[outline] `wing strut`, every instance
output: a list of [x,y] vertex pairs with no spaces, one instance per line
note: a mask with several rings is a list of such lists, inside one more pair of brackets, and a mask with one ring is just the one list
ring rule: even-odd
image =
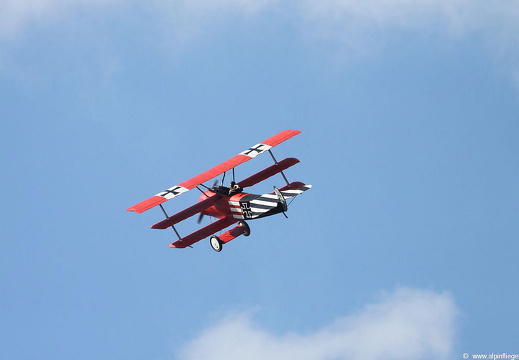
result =
[[203,191],[198,187],[200,186],[196,186],[196,187],[201,193],[207,197],[209,197],[209,195],[208,195]]
[[[271,150],[269,149],[268,151],[271,156],[273,160],[276,165],[280,165],[279,164],[273,154]],[[283,171],[280,171],[280,172],[284,179],[287,185],[291,185],[290,184]]]
[[[171,225],[172,230],[173,229],[177,236],[180,241],[182,239],[175,227],[174,225]],[[162,205],[163,204],[159,204],[159,205],[163,212],[167,220],[167,218],[169,218],[168,214],[167,213]]]

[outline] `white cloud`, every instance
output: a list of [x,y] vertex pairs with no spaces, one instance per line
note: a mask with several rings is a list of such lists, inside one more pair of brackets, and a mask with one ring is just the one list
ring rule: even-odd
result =
[[[54,21],[64,17],[71,16],[80,11],[104,10],[111,7],[124,6],[131,6],[139,3],[134,0],[123,1],[119,0],[0,0],[0,37],[11,37],[19,33],[28,27],[35,24]],[[249,16],[258,13],[276,0],[155,0],[148,3],[149,8],[156,9],[157,17],[175,18],[175,22],[189,23],[193,26],[199,26],[204,22],[211,21],[232,14]]]
[[275,0],[197,0],[159,0],[158,3],[182,10],[192,14],[207,16],[212,16],[231,11],[232,12],[238,12],[244,14],[253,14],[264,9],[269,5],[275,3]]
[[[497,2],[490,2],[483,0],[363,0],[303,0],[299,1],[281,0],[153,0],[146,5],[155,12],[158,19],[173,20],[172,28],[178,31],[193,31],[193,28],[203,28],[206,23],[221,22],[230,16],[252,17],[270,10],[275,10],[280,13],[290,13],[289,19],[299,19],[302,32],[318,29],[332,38],[353,40],[364,33],[383,32],[393,29],[428,30],[435,32],[446,32],[453,35],[472,33],[480,33],[505,47],[519,43],[519,3],[515,0],[504,0]],[[116,9],[140,3],[133,0],[0,0],[0,35],[16,33],[35,23],[55,20],[82,10]],[[367,39],[361,35],[362,40]]]
[[[519,28],[519,3],[514,0],[504,0],[497,2],[490,2],[482,0],[366,0],[362,1],[352,0],[304,0],[295,2],[288,0],[155,0],[148,3],[148,7],[156,9],[157,16],[174,16],[180,21],[210,21],[233,14],[244,16],[252,16],[273,9],[295,13],[295,17],[307,22],[317,23],[321,26],[339,25],[346,31],[358,28],[385,30],[389,28],[401,28],[416,29],[428,27],[446,28],[453,32],[475,31],[479,30],[498,33],[503,37],[511,37],[517,40],[519,35],[511,30]],[[0,0],[0,31],[4,33],[17,31],[33,23],[66,16],[72,12],[84,9],[96,9],[117,6],[130,6],[138,3],[134,0],[123,1],[119,0]]]
[[172,37],[176,47],[192,41],[196,38],[205,34],[214,33],[216,28],[223,23],[233,18],[250,18],[272,8],[280,0],[155,0],[153,4],[166,31],[168,38]]
[[292,333],[281,335],[271,333],[254,324],[249,313],[232,314],[204,331],[181,350],[177,359],[184,360],[204,359],[209,360],[256,360],[273,359],[296,360],[390,360],[451,359],[457,311],[452,298],[449,294],[430,291],[403,288],[382,297],[378,302],[367,305],[356,313],[337,319],[331,324],[309,334]]
[[482,40],[495,54],[514,60],[519,42],[519,2],[512,0],[505,0],[497,2],[490,2],[482,0],[369,0],[365,1],[345,0],[324,0],[318,1],[306,0],[301,7],[301,16],[312,32],[352,49],[357,49],[376,43],[395,30],[432,34],[446,40],[461,40],[470,37]]
[[[400,30],[431,34],[447,40],[471,38],[479,39],[494,55],[498,62],[513,78],[519,71],[519,2],[515,0],[502,0],[498,2],[479,0],[305,0],[298,1],[287,0],[154,0],[147,3],[149,11],[163,29],[163,38],[176,43],[172,48],[180,49],[200,36],[217,32],[220,26],[227,26],[231,19],[252,19],[259,15],[268,13],[272,20],[287,21],[297,23],[303,38],[315,39],[319,42],[326,41],[336,45],[338,50],[345,49],[344,53],[361,54],[380,47],[394,30]],[[12,38],[35,24],[58,21],[68,17],[79,16],[86,11],[113,11],[136,5],[143,7],[142,3],[131,0],[0,0],[0,39]]]
[[95,9],[105,6],[111,6],[120,3],[120,0],[0,0],[0,37],[12,37],[31,25],[45,22],[49,22],[71,14],[76,11],[84,9]]
[[362,1],[350,0],[304,0],[301,7],[301,17],[306,25],[305,34],[335,43],[341,54],[356,56],[379,49],[386,43],[386,39],[396,31],[404,31],[422,34],[427,34],[446,41],[463,41],[470,39],[479,41],[493,56],[500,68],[519,86],[517,75],[519,71],[519,2],[515,0],[504,0],[496,2],[481,0],[366,0]]
[[421,27],[426,26],[438,20],[449,23],[458,21],[460,10],[466,9],[470,9],[473,3],[466,0],[370,0],[361,2],[350,0],[323,0],[318,2],[310,1],[306,1],[304,6],[306,14],[311,18],[330,21],[341,22],[351,22],[353,26],[359,26],[376,27],[380,29],[388,27]]

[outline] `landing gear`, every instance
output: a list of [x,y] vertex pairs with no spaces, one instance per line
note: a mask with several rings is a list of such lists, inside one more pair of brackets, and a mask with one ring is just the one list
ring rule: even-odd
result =
[[224,244],[232,240],[241,235],[248,236],[250,235],[250,229],[248,225],[245,221],[239,221],[237,225],[233,228],[220,235],[220,237],[214,235],[210,237],[210,244],[213,249],[217,252],[221,252]]
[[215,235],[214,235],[210,237],[210,243],[212,248],[217,252],[221,252],[222,250],[223,244],[219,238]]

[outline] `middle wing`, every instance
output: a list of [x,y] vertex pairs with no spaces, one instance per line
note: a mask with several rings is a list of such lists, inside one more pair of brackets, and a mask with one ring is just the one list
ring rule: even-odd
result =
[[238,185],[243,188],[252,186],[258,183],[267,179],[272,176],[281,172],[298,163],[299,163],[299,160],[295,158],[286,158],[271,166],[252,175],[245,179],[240,181]]
[[163,191],[139,203],[128,208],[127,210],[141,213],[162,203],[182,194],[211,179],[249,160],[296,135],[301,132],[298,130],[285,130],[248,149],[219,165],[201,174],[170,188]]
[[220,194],[215,194],[193,205],[188,208],[181,211],[151,226],[152,229],[165,229],[178,223],[202,211],[216,203],[217,200],[221,198]]

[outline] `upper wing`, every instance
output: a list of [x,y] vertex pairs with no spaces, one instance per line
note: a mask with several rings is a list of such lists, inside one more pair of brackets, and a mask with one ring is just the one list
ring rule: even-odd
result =
[[209,170],[177,185],[167,189],[139,203],[128,208],[127,210],[141,213],[151,208],[190,190],[203,183],[251,159],[277,145],[300,133],[300,130],[285,130],[246,150],[221,164],[216,166]]

